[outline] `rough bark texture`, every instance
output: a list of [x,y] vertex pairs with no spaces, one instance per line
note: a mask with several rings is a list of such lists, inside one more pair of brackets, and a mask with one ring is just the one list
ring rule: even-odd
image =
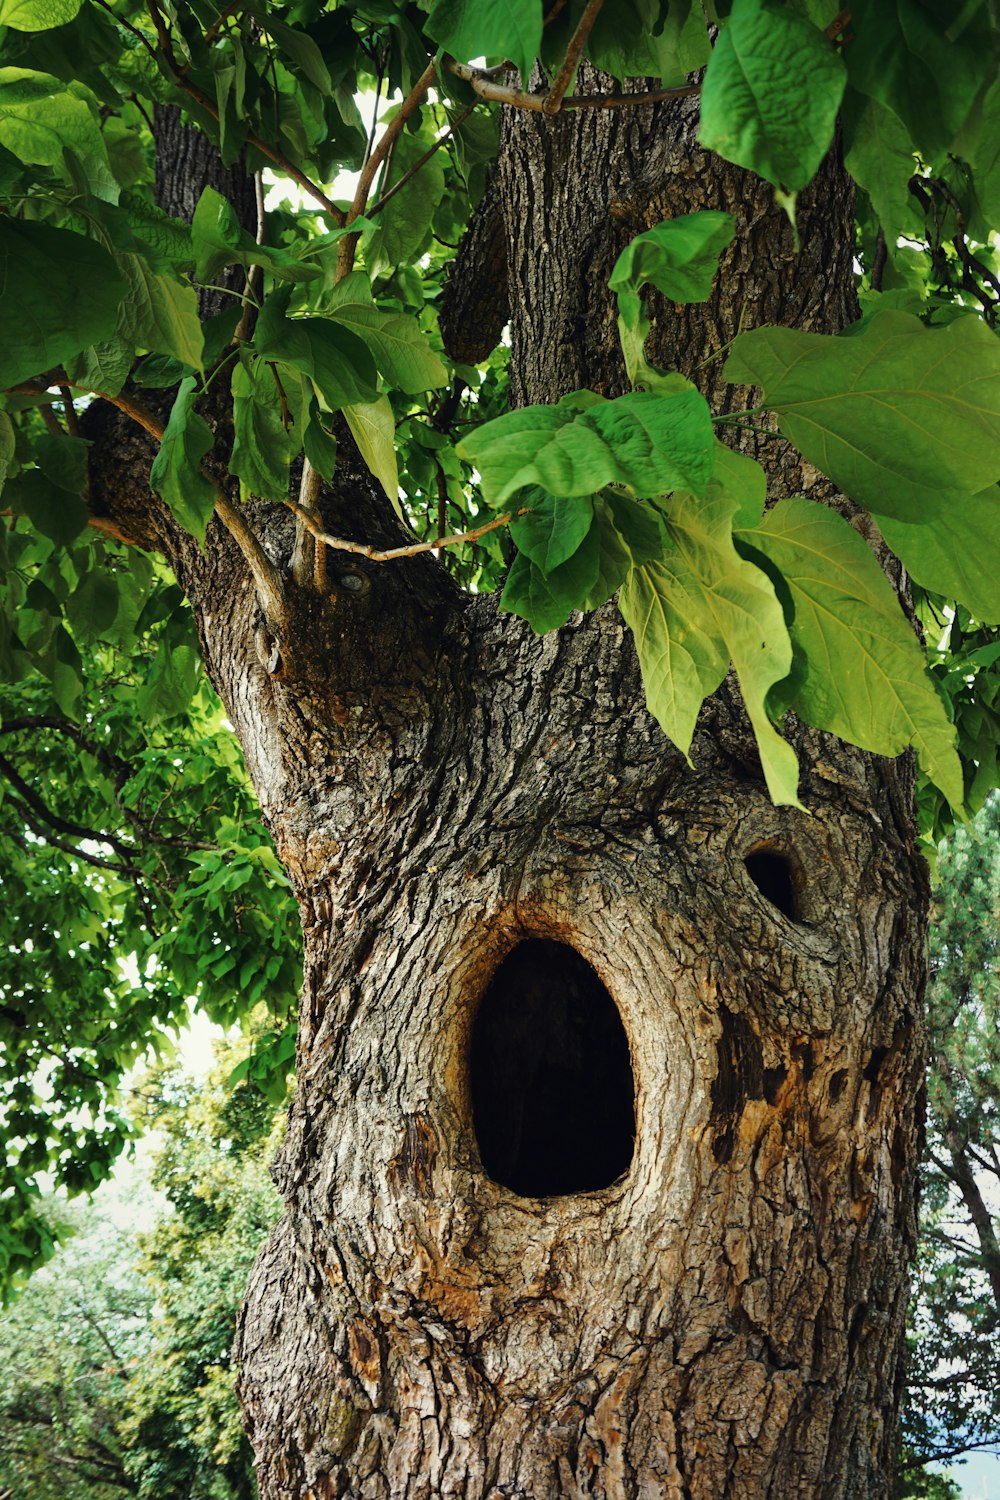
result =
[[[301,906],[306,952],[296,1095],[276,1176],[288,1209],[255,1268],[240,1328],[241,1389],[265,1500],[444,1496],[704,1500],[885,1497],[909,1252],[913,1245],[924,873],[912,839],[911,770],[786,725],[802,757],[804,814],[770,805],[748,725],[731,682],[704,709],[688,767],[646,712],[631,640],[612,605],[541,640],[489,598],[461,598],[429,558],[386,566],[334,558],[329,598],[293,591],[287,639],[271,650],[237,551],[219,533],[205,554],[163,532],[198,614],[207,655]],[[741,220],[715,299],[704,308],[657,307],[651,355],[692,372],[742,325],[778,320],[826,330],[851,317],[849,195],[835,160],[804,211],[801,257],[764,185],[703,155],[693,143],[688,109],[507,118],[500,170],[511,272],[516,397],[550,401],[575,384],[622,389],[605,275],[623,242],[648,220],[721,203]],[[634,1083],[635,1145],[627,1172],[607,1187],[553,1196],[521,1197],[483,1171],[474,1125],[468,1056],[476,1010],[501,962],[525,938],[569,943],[601,977],[625,1025]],[[328,523],[378,540],[392,529],[348,444],[335,492],[323,497]],[[777,494],[817,482],[781,444],[761,450]],[[283,517],[262,509],[254,520],[275,560],[286,566],[292,541]],[[524,1034],[524,1079],[544,1078],[545,1058]],[[718,362],[697,374],[716,394]],[[512,1110],[535,1084],[511,1083]]]

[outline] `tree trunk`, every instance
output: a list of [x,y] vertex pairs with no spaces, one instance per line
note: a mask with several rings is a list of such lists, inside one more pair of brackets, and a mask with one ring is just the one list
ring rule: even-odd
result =
[[[195,604],[209,660],[301,904],[306,956],[295,1101],[276,1174],[288,1209],[259,1258],[240,1325],[241,1389],[265,1500],[439,1496],[707,1500],[886,1496],[914,1215],[925,879],[912,834],[910,761],[888,762],[785,723],[801,757],[804,813],[772,807],[732,680],[705,706],[688,765],[647,714],[631,640],[612,604],[541,639],[486,597],[461,597],[428,557],[383,566],[333,556],[330,597],[296,594],[286,640],[268,641],[235,550],[221,532],[204,555],[172,533],[165,543]],[[775,320],[829,331],[853,316],[851,195],[835,159],[801,207],[801,254],[765,185],[699,151],[689,107],[509,118],[496,183],[507,228],[514,390],[519,401],[552,401],[573,385],[623,389],[606,276],[620,247],[649,221],[703,207],[727,206],[740,221],[713,300],[702,308],[656,304],[650,357],[693,374],[719,406],[743,401],[705,361],[742,327]],[[334,491],[323,500],[329,527],[377,541],[392,530],[347,442]],[[744,432],[779,493],[833,494],[783,443]],[[284,517],[262,507],[255,520],[274,559],[286,565],[292,543]]]

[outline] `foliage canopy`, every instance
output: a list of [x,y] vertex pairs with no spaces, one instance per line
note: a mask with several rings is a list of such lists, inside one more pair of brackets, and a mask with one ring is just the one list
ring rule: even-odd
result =
[[[928,0],[862,0],[846,27],[835,0],[610,0],[543,8],[539,0],[234,4],[72,0],[0,0],[0,387],[2,764],[0,839],[20,900],[5,903],[4,1082],[3,1275],[17,1278],[47,1254],[52,1238],[37,1210],[39,1172],[74,1190],[103,1177],[128,1134],[115,1089],[144,1044],[180,1024],[188,994],[225,1021],[268,999],[276,1024],[255,1065],[263,1082],[289,1062],[294,959],[282,882],[206,686],[180,593],[158,564],[117,540],[90,457],[95,412],[114,405],[158,441],[149,482],[183,528],[210,547],[212,518],[237,540],[256,582],[262,617],[280,633],[283,584],[253,528],[254,501],[289,505],[324,559],[346,543],[323,532],[309,504],[309,478],[331,476],[342,422],[403,519],[407,550],[437,546],[467,588],[503,587],[501,605],[546,631],[616,595],[636,641],[651,712],[686,754],[701,705],[735,665],[774,800],[797,804],[797,758],[779,729],[785,712],[884,755],[916,748],[928,836],[981,805],[998,778],[1000,362],[993,329],[1000,288],[990,228],[1000,222],[1000,68],[992,7],[973,0],[955,13]],[[675,302],[704,300],[737,226],[725,213],[698,214],[656,225],[626,248],[612,276],[629,391],[614,399],[578,390],[555,406],[507,411],[504,348],[477,366],[448,357],[435,319],[439,292],[497,151],[499,110],[591,108],[571,80],[579,55],[619,80],[647,79],[620,107],[646,108],[666,90],[701,95],[702,142],[771,182],[790,215],[842,125],[845,161],[858,186],[859,320],[839,336],[750,327],[725,351],[727,380],[760,390],[758,405],[719,417],[691,382],[646,361],[647,285]],[[929,661],[890,584],[843,515],[803,496],[765,508],[765,473],[718,434],[770,422],[874,520],[911,577]],[[155,137],[174,109],[258,181],[257,225],[209,186],[188,223],[164,213],[155,197]],[[213,414],[223,399],[234,437],[221,445]]]

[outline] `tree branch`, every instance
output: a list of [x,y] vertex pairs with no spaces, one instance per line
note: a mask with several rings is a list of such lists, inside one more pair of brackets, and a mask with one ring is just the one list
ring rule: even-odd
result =
[[576,69],[586,41],[603,4],[603,0],[589,0],[574,33],[570,40],[561,66],[543,103],[543,112],[548,115],[553,115],[559,112],[567,89]]
[[[453,74],[469,84],[482,98],[504,103],[512,107],[540,113],[551,113],[545,107],[549,93],[531,93],[495,83],[480,70],[447,58],[446,65]],[[581,96],[566,96],[560,100],[559,110],[574,109],[604,109],[653,104],[692,96],[701,93],[701,83],[671,89],[632,94],[615,93]]]
[[[379,167],[390,151],[409,117],[420,105],[437,72],[437,61],[431,60],[374,147],[363,167],[353,202],[343,222],[350,224],[364,211],[368,196]],[[337,278],[342,279],[352,269],[359,234],[355,233],[343,237],[338,248]]]
[[322,530],[314,515],[295,502],[288,500],[286,504],[301,520],[303,525],[317,541],[327,547],[365,557],[376,562],[386,562],[427,552],[439,550],[444,547],[478,540],[483,536],[508,524],[514,519],[529,513],[530,508],[523,507],[514,512],[506,513],[478,527],[464,532],[390,549],[378,549],[371,544],[355,542],[332,536]]
[[410,181],[422,168],[431,157],[448,141],[476,107],[475,102],[463,110],[427,151],[381,196],[373,206],[366,211],[366,216],[370,218],[380,212],[396,193]]

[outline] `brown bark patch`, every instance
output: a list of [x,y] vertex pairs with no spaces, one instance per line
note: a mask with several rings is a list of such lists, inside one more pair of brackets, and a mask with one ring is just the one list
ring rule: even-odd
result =
[[439,1150],[437,1137],[431,1122],[423,1113],[406,1115],[402,1147],[390,1164],[388,1177],[397,1191],[411,1191],[426,1201],[433,1197],[433,1166]]

